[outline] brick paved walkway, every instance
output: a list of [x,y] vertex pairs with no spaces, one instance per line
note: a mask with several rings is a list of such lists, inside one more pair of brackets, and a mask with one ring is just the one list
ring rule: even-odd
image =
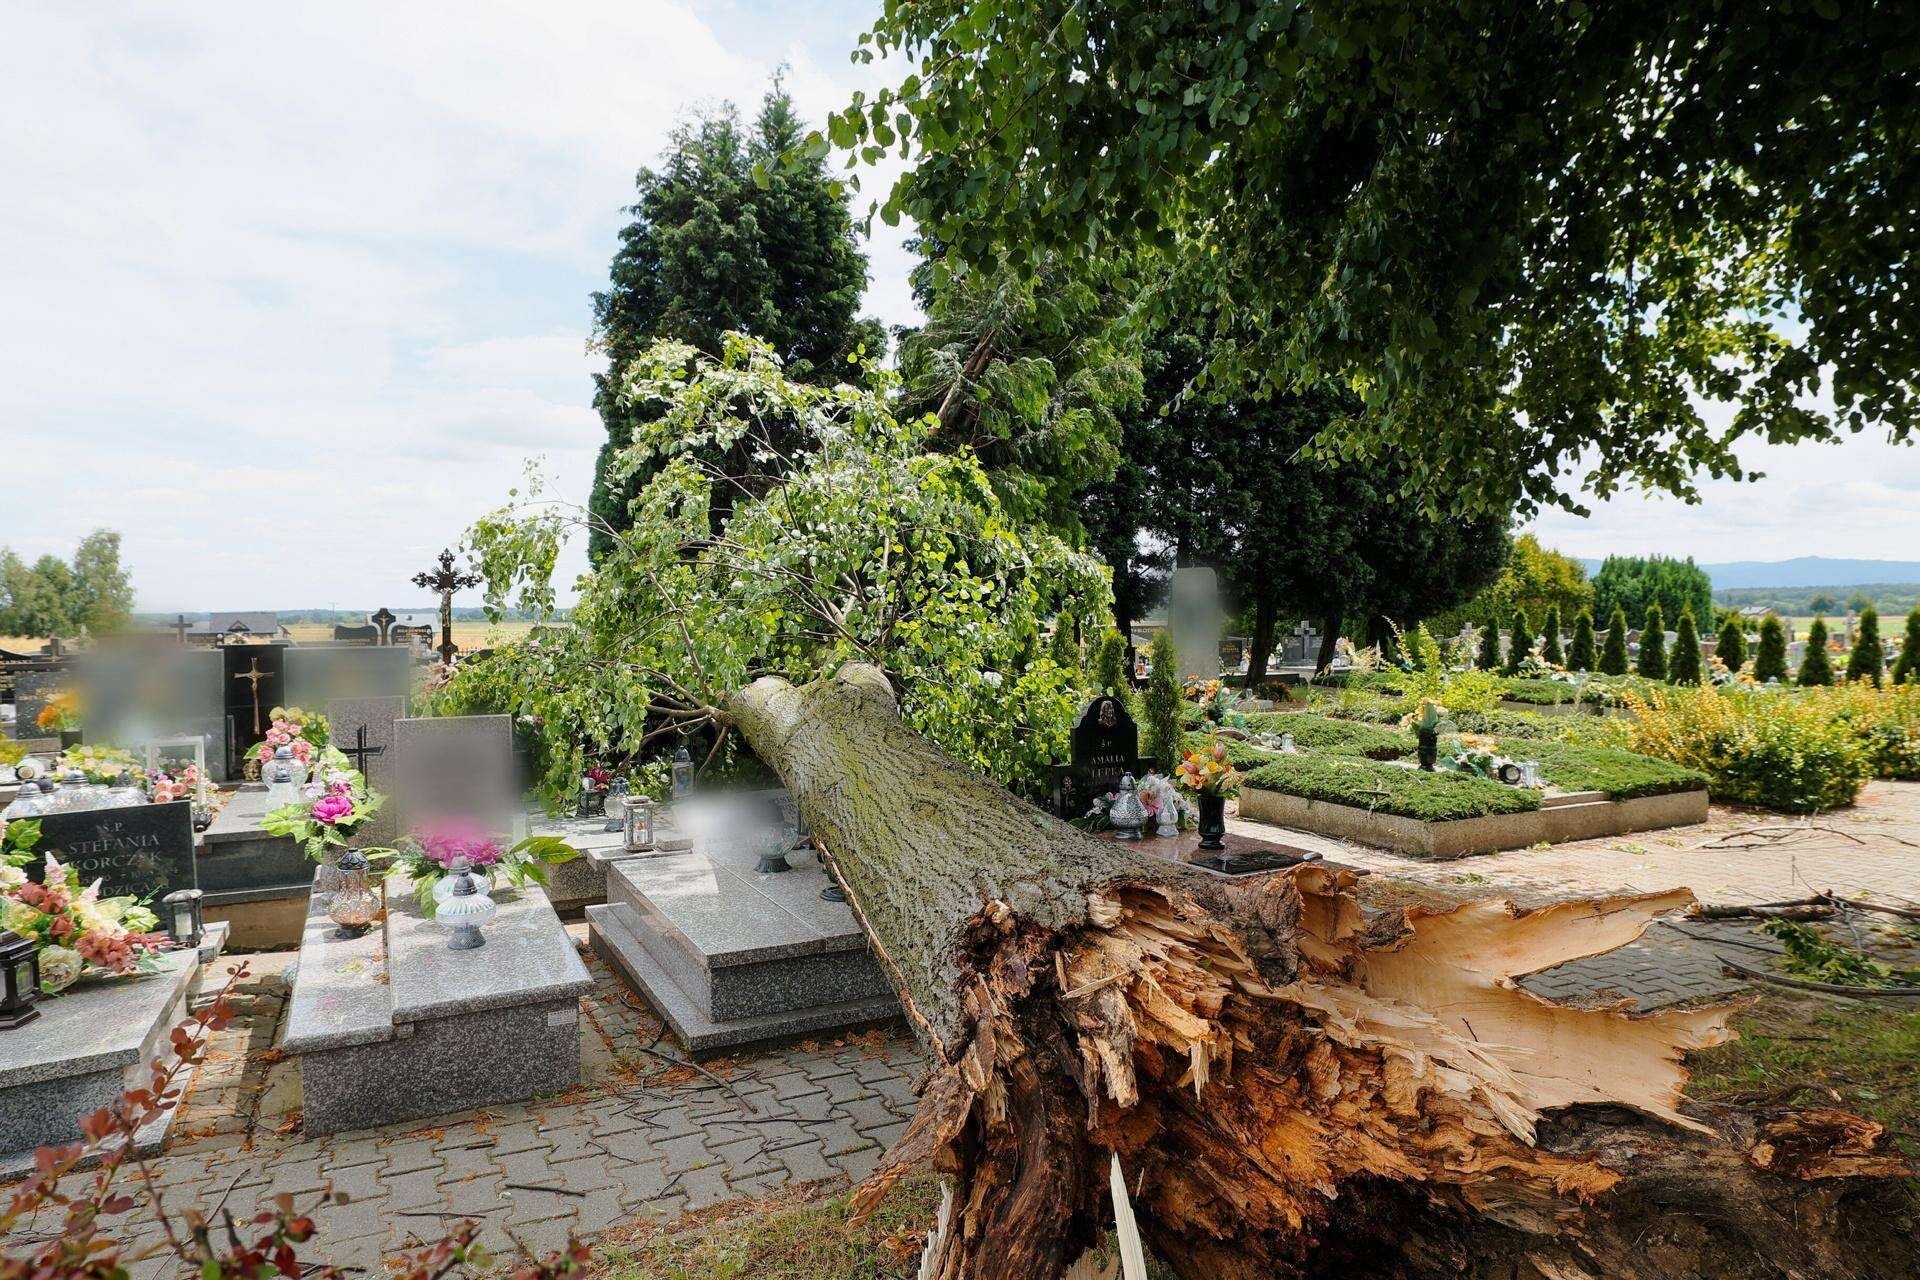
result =
[[[615,1223],[649,1215],[665,1220],[724,1201],[768,1194],[793,1184],[863,1179],[904,1128],[917,1101],[911,1089],[922,1063],[904,1030],[880,1030],[704,1064],[724,1085],[683,1064],[652,1013],[636,1003],[607,968],[587,956],[599,986],[584,1004],[582,1088],[566,1095],[334,1137],[308,1138],[298,1130],[298,1064],[270,1050],[287,989],[280,975],[291,955],[251,957],[254,974],[236,1002],[244,1013],[219,1039],[184,1108],[171,1147],[153,1163],[168,1209],[226,1207],[243,1216],[282,1191],[295,1194],[303,1208],[328,1184],[350,1200],[321,1207],[312,1258],[383,1275],[383,1260],[468,1216],[484,1224],[482,1242],[499,1255],[519,1240],[537,1252],[562,1246],[570,1230],[588,1235]],[[158,1227],[133,1222],[113,1234],[142,1244],[159,1238]],[[154,1260],[133,1269],[134,1280],[172,1276],[178,1266]],[[44,1212],[25,1231],[58,1231],[59,1215]]]

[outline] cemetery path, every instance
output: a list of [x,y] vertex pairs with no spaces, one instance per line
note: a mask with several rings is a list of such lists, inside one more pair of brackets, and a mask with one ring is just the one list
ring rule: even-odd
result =
[[[582,945],[597,988],[582,1003],[582,1087],[567,1094],[349,1134],[309,1138],[298,1129],[298,1063],[272,1049],[285,1003],[288,953],[247,957],[253,973],[235,1001],[241,1016],[217,1039],[180,1116],[169,1150],[150,1162],[167,1209],[226,1207],[241,1216],[287,1191],[305,1208],[329,1185],[348,1199],[313,1213],[319,1229],[307,1257],[380,1276],[389,1258],[468,1216],[483,1224],[481,1243],[506,1260],[518,1241],[537,1253],[563,1246],[570,1231],[587,1237],[619,1222],[670,1223],[685,1213],[810,1183],[845,1186],[862,1180],[903,1130],[917,1103],[912,1087],[922,1061],[905,1029],[884,1029],[799,1043],[774,1051],[702,1063],[724,1086],[684,1064],[656,1018]],[[160,1229],[136,1213],[110,1223],[105,1235],[144,1247],[162,1240]],[[181,1276],[177,1263],[153,1259],[130,1268],[133,1280]],[[59,1213],[45,1210],[18,1231],[58,1233]],[[222,981],[230,963],[221,961],[208,981]],[[584,924],[568,929],[584,945]]]
[[[1600,894],[1690,888],[1702,902],[1748,904],[1803,898],[1819,890],[1920,906],[1920,783],[1881,781],[1868,785],[1855,807],[1807,819],[1713,805],[1707,823],[1477,856],[1450,862],[1425,861],[1370,847],[1233,818],[1231,829],[1256,837],[1318,850],[1331,860],[1366,868],[1401,885],[1424,886],[1452,898],[1509,898],[1524,905]],[[1545,971],[1525,980],[1527,987],[1561,1000],[1631,999],[1641,1008],[1728,995],[1746,986],[1723,973],[1718,954],[1755,959],[1748,947],[1777,952],[1779,946],[1744,922],[1663,921],[1639,941],[1607,955]]]

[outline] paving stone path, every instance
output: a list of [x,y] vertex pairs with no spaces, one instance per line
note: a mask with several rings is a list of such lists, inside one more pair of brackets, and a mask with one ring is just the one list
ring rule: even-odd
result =
[[[520,1243],[539,1253],[636,1217],[668,1222],[683,1213],[804,1183],[860,1181],[903,1130],[917,1102],[912,1088],[922,1064],[910,1036],[898,1028],[808,1042],[753,1056],[704,1063],[711,1076],[683,1064],[652,1013],[636,1003],[614,975],[589,956],[598,989],[585,1002],[582,1035],[585,1084],[570,1094],[356,1133],[309,1139],[298,1128],[297,1063],[270,1049],[284,1004],[286,955],[250,957],[251,974],[235,1000],[242,1015],[218,1039],[179,1118],[172,1146],[151,1164],[166,1207],[211,1213],[223,1205],[242,1218],[284,1191],[305,1208],[329,1185],[349,1200],[320,1206],[310,1258],[384,1275],[387,1261],[468,1216],[483,1224],[482,1243],[499,1256]],[[159,1227],[128,1215],[106,1233],[141,1246],[160,1240]],[[132,1268],[133,1280],[175,1276],[177,1263],[155,1259]],[[17,1233],[58,1232],[60,1215],[43,1211]]]

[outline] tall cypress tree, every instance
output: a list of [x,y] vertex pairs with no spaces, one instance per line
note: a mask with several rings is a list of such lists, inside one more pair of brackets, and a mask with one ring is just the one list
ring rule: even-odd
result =
[[1507,658],[1504,670],[1509,675],[1517,674],[1532,650],[1533,644],[1529,622],[1523,610],[1516,609],[1511,623]]
[[1497,670],[1501,664],[1500,638],[1497,624],[1489,621],[1482,628],[1476,666],[1482,670]]
[[[612,547],[613,534],[630,527],[629,504],[647,477],[616,475],[614,464],[655,409],[628,401],[622,393],[626,369],[655,340],[672,337],[716,356],[725,331],[742,330],[771,343],[798,381],[844,378],[846,356],[864,343],[876,356],[885,339],[878,322],[855,319],[868,274],[843,193],[837,194],[824,157],[782,164],[807,132],[784,88],[776,81],[751,129],[743,126],[731,105],[676,129],[657,169],[642,169],[636,179],[638,197],[611,265],[608,289],[593,295],[596,340],[608,357],[607,371],[596,378],[595,404],[608,435],[597,462],[589,509],[596,519],[588,551],[596,562]],[[726,502],[728,486],[720,484],[715,499]]]
[[1757,682],[1764,684],[1771,680],[1785,681],[1788,677],[1784,625],[1778,616],[1770,613],[1763,620],[1760,627],[1753,675]]
[[1809,629],[1805,653],[1798,675],[1798,682],[1802,687],[1829,686],[1835,682],[1828,650],[1828,632],[1824,619],[1816,618]]
[[1180,684],[1177,672],[1178,660],[1176,649],[1169,633],[1163,627],[1156,636],[1149,650],[1150,669],[1142,699],[1144,726],[1143,755],[1156,761],[1161,769],[1169,773],[1177,762],[1183,737]]
[[1673,683],[1685,685],[1698,685],[1702,678],[1702,663],[1700,643],[1693,613],[1689,606],[1682,610],[1677,628],[1674,648],[1668,663],[1668,677]]
[[1554,666],[1564,666],[1565,660],[1560,640],[1561,622],[1561,613],[1558,605],[1549,605],[1545,615],[1541,645],[1541,656],[1543,661]]
[[1609,620],[1608,631],[1598,669],[1606,675],[1625,675],[1628,669],[1627,636],[1627,625],[1624,607],[1616,605]]
[[1639,675],[1648,679],[1664,680],[1667,676],[1667,657],[1664,630],[1664,613],[1656,600],[1648,604],[1645,613],[1645,621],[1636,670]]
[[1726,665],[1730,672],[1737,673],[1744,666],[1747,656],[1744,629],[1737,614],[1728,617],[1719,630],[1716,642],[1716,656]]
[[1901,651],[1894,663],[1890,677],[1893,683],[1920,682],[1920,606],[1916,606],[1907,616]]
[[1109,628],[1101,634],[1094,647],[1091,672],[1096,693],[1108,693],[1125,700],[1132,686],[1126,667],[1126,642],[1118,631]]
[[1846,677],[1849,682],[1869,678],[1877,688],[1882,682],[1884,665],[1884,648],[1880,635],[1877,611],[1870,607],[1861,613],[1857,638],[1846,667]]
[[1571,670],[1582,671],[1592,671],[1596,664],[1596,652],[1594,623],[1591,611],[1583,609],[1576,617],[1568,658],[1568,665]]

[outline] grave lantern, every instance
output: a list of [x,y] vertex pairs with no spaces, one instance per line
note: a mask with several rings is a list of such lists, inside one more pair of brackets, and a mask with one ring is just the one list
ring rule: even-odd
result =
[[204,892],[197,889],[180,889],[166,895],[162,901],[167,932],[181,947],[198,947],[204,935],[203,908]]
[[693,766],[690,754],[687,748],[683,746],[676,751],[672,760],[671,771],[671,794],[676,801],[690,794],[693,782]]
[[40,978],[38,948],[35,942],[7,931],[0,933],[0,1029],[14,1029],[39,1016],[39,1010],[34,1006],[40,994]]
[[378,910],[378,900],[370,885],[368,874],[369,862],[365,854],[357,850],[348,850],[337,860],[343,883],[328,906],[328,916],[338,927],[337,937],[356,938],[367,932]]
[[617,832],[623,830],[624,822],[621,812],[621,808],[632,787],[625,778],[616,778],[611,783],[602,804],[602,813],[608,813],[608,818],[602,830],[606,832]]
[[624,849],[629,852],[650,852],[655,846],[655,806],[651,797],[643,793],[624,798]]
[[1147,817],[1144,804],[1138,794],[1136,783],[1132,773],[1125,773],[1108,808],[1108,820],[1115,830],[1116,838],[1129,841],[1142,839],[1142,830]]
[[480,928],[493,919],[497,912],[497,906],[472,873],[469,861],[464,857],[455,857],[449,869],[449,878],[452,882],[451,893],[436,908],[436,920],[453,930],[448,946],[454,950],[476,949],[486,944]]

